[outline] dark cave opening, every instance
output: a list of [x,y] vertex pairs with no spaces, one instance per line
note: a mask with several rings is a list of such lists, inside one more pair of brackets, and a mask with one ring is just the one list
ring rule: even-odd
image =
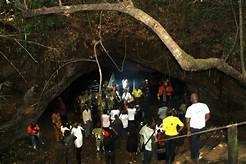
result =
[[[159,86],[161,81],[168,79],[171,83],[174,89],[173,98],[175,100],[174,107],[177,107],[182,102],[189,103],[188,98],[188,94],[186,83],[178,79],[154,70],[138,65],[136,67],[136,63],[128,62],[125,66],[125,71],[120,72],[115,68],[111,65],[102,68],[103,79],[102,84],[109,81],[112,74],[114,75],[115,80],[115,84],[121,85],[121,79],[128,79],[130,87],[130,93],[133,89],[133,82],[137,86],[141,86],[146,78],[148,79],[151,85],[150,86],[151,97],[150,101],[158,108],[157,95]],[[52,100],[47,107],[43,115],[51,114],[54,109],[54,104],[58,97],[62,98],[69,112],[75,112],[74,105],[77,97],[90,86],[93,82],[95,80],[99,81],[99,74],[97,69],[88,73],[82,75],[72,82],[70,86],[66,88],[63,92]]]
[[[156,115],[159,107],[159,102],[157,99],[158,88],[161,81],[168,79],[170,80],[172,85],[174,89],[173,98],[175,101],[175,103],[180,103],[187,99],[186,94],[187,96],[187,91],[186,84],[178,79],[174,78],[151,69],[141,67],[137,67],[133,64],[127,64],[126,69],[122,72],[116,72],[118,71],[108,67],[102,67],[103,73],[103,82],[108,81],[113,73],[114,73],[116,83],[120,84],[122,79],[126,78],[129,80],[130,88],[130,92],[132,92],[132,86],[134,80],[137,86],[141,86],[145,79],[148,79],[150,83],[150,91],[151,99],[150,97],[151,105],[151,110],[153,110],[153,115]],[[66,106],[67,110],[67,120],[73,123],[76,122],[82,122],[81,116],[81,112],[76,112],[75,108],[76,98],[92,84],[94,80],[99,80],[98,70],[95,69],[94,71],[86,73],[82,75],[71,83],[71,85],[65,89],[62,93],[53,99],[49,104],[41,116],[38,121],[45,132],[46,133],[44,137],[47,143],[52,144],[55,140],[54,131],[52,127],[51,115],[55,110],[55,104],[58,97],[61,97]],[[91,158],[86,160],[92,161],[93,157],[90,155],[94,153],[94,145],[90,147],[85,146],[82,152],[86,154],[89,152],[88,158]],[[90,144],[95,144],[89,139],[84,139],[85,145]],[[120,152],[125,151],[125,148],[121,146],[118,151]],[[119,158],[125,158],[121,155],[119,155]],[[100,156],[101,159],[104,160],[104,157]],[[180,104],[174,104],[177,106]],[[125,142],[125,139],[122,141]]]

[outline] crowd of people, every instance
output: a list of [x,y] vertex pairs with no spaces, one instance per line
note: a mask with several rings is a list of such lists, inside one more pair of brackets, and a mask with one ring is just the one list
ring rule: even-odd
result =
[[[188,136],[191,136],[191,158],[195,164],[199,158],[199,135],[190,135],[193,133],[201,131],[205,126],[206,121],[210,118],[208,105],[198,102],[198,95],[195,93],[191,94],[190,100],[192,104],[187,108],[185,103],[175,104],[173,100],[174,89],[170,80],[162,81],[155,96],[150,91],[150,82],[146,79],[140,86],[130,86],[127,79],[123,79],[121,85],[112,83],[103,85],[102,94],[99,94],[99,85],[95,79],[90,87],[77,97],[75,105],[75,112],[81,115],[81,122],[77,122],[72,124],[67,120],[65,106],[61,98],[58,98],[57,108],[60,108],[54,112],[51,117],[56,141],[62,141],[65,146],[66,163],[71,163],[72,159],[72,148],[76,147],[76,158],[78,163],[81,164],[81,153],[83,142],[83,135],[86,138],[93,136],[95,140],[96,153],[104,153],[106,164],[112,164],[117,163],[116,156],[117,142],[122,139],[126,139],[126,149],[129,154],[128,163],[137,163],[137,155],[143,151],[143,164],[150,164],[154,156],[159,160],[164,160],[167,164],[171,163],[175,160],[175,156],[178,146],[183,142],[172,138],[186,132]],[[38,124],[32,124],[27,128],[27,132],[32,139],[33,147],[36,150],[38,140],[43,144],[39,134],[39,128]],[[157,96],[159,108],[155,115],[150,106],[151,97]],[[99,95],[103,101],[99,102]]]

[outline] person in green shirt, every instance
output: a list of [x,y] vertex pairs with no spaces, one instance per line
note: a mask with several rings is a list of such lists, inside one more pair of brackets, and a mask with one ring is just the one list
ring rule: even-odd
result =
[[94,135],[96,142],[96,151],[99,152],[103,141],[103,129],[101,128],[95,128],[92,130],[92,134]]

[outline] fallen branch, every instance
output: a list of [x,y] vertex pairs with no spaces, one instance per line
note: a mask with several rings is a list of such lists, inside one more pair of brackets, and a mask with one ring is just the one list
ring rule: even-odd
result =
[[108,11],[116,11],[124,13],[129,15],[133,17],[137,20],[143,23],[156,33],[156,34],[166,46],[179,64],[183,70],[190,71],[209,70],[207,69],[215,68],[237,80],[241,84],[246,87],[246,75],[244,75],[234,68],[228,64],[222,59],[216,58],[200,59],[196,59],[182,50],[176,42],[172,38],[161,24],[156,20],[146,13],[140,9],[136,8],[130,3],[119,2],[120,3],[110,3],[88,4],[83,4],[67,6],[55,7],[44,8],[34,9],[23,11],[23,16],[27,18],[36,16],[40,15],[55,14],[63,13],[68,14],[77,12],[82,11],[99,11],[103,10]]

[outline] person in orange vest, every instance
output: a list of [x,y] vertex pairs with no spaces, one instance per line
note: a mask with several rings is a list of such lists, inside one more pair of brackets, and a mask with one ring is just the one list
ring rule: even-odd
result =
[[54,128],[54,132],[56,140],[57,141],[61,141],[63,138],[61,130],[61,117],[59,113],[60,112],[54,112],[51,117],[53,126]]
[[160,84],[157,95],[157,98],[160,102],[160,104],[163,104],[161,103],[166,102],[166,86],[164,84],[166,83],[163,81],[161,82],[160,83]]
[[174,91],[173,87],[170,81],[168,80],[166,80],[165,85],[165,89],[167,97],[167,103],[169,103],[170,104]]
[[38,124],[36,123],[30,123],[27,128],[26,131],[27,133],[30,137],[32,142],[33,148],[34,149],[36,150],[37,148],[37,142],[38,140],[41,144],[45,144],[44,143],[40,137],[40,128]]

